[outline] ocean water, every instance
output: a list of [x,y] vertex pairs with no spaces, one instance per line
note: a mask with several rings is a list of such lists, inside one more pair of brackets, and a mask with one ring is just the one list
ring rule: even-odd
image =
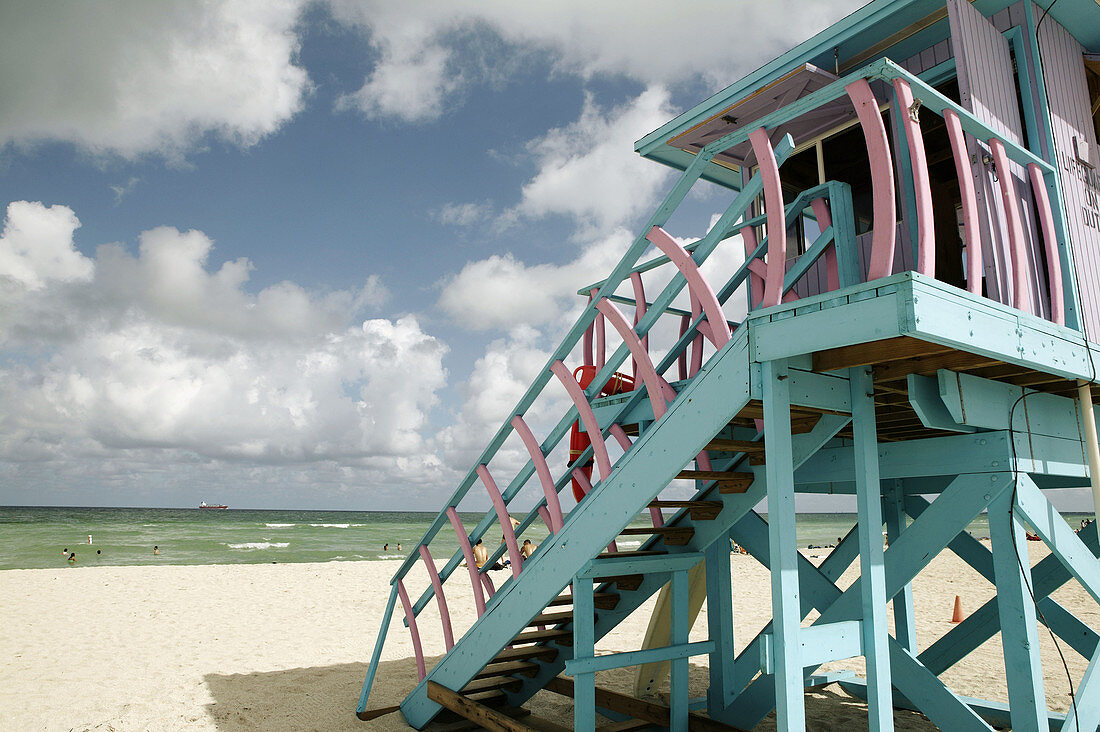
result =
[[[0,569],[45,568],[68,566],[63,550],[76,553],[76,566],[172,564],[223,564],[379,560],[404,558],[428,528],[436,514],[424,512],[379,512],[114,508],[0,507]],[[855,514],[799,514],[798,541],[799,547],[832,545],[855,524]],[[445,525],[430,547],[437,561],[459,549],[451,528]],[[546,528],[538,521],[523,535],[538,544],[547,536]],[[977,537],[988,537],[988,523],[982,515],[968,529]],[[460,515],[468,531],[474,528],[483,514],[473,513]],[[1064,514],[1074,529],[1087,514]],[[623,549],[637,547],[642,536],[618,542]],[[647,513],[631,525],[650,525]],[[159,547],[160,555],[153,555],[154,545]],[[497,537],[495,528],[487,536]]]

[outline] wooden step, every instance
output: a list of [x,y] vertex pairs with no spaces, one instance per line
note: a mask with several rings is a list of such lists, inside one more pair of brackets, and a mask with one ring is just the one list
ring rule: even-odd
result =
[[491,663],[485,666],[474,678],[481,678],[497,676],[514,675],[534,676],[540,668],[540,664],[529,661],[521,661],[517,660],[497,663]]
[[531,627],[540,625],[547,626],[552,626],[567,622],[571,622],[573,617],[573,612],[571,611],[563,611],[552,613],[543,613],[536,616],[527,623],[527,627]]
[[650,503],[648,507],[662,509],[675,509],[688,508],[691,519],[695,521],[716,519],[724,505],[721,501],[663,500],[655,500]]
[[644,576],[640,574],[607,576],[596,578],[597,584],[605,584],[614,583],[620,591],[632,591],[638,589],[644,580]]
[[[480,721],[469,720],[445,708],[433,721],[430,728],[435,732],[471,732],[484,729]],[[502,706],[495,709],[499,713],[514,720],[530,718],[531,712],[523,707],[514,707]],[[443,717],[448,714],[448,718]]]
[[623,530],[620,535],[626,536],[653,535],[661,536],[664,543],[670,546],[685,546],[694,536],[695,531],[692,527],[665,526],[667,527],[637,528],[628,528]]
[[542,643],[548,641],[555,641],[561,644],[572,645],[572,631],[560,629],[548,629],[544,630],[525,631],[521,633],[513,639],[512,645],[520,645],[530,643]]
[[519,689],[522,685],[522,680],[508,676],[495,676],[489,677],[476,678],[465,686],[461,692],[465,695],[488,691],[499,690],[514,691]]
[[763,453],[765,448],[764,441],[737,440],[718,438],[713,438],[704,448],[708,450],[721,451],[737,453]]
[[626,559],[636,557],[641,557],[663,555],[668,553],[663,550],[639,550],[635,551],[604,552],[596,556],[600,559]]
[[514,661],[523,661],[531,659],[539,659],[547,661],[551,661],[559,654],[556,648],[548,646],[523,646],[503,649],[490,663],[491,664]]
[[715,481],[721,483],[744,483],[746,487],[752,483],[755,479],[755,475],[750,472],[726,471],[682,470],[677,474],[677,479],[690,480]]
[[[609,592],[595,592],[593,595],[593,603],[595,608],[600,609],[612,609],[617,606],[620,597],[617,593]],[[549,603],[548,607],[554,607],[574,604],[572,594],[564,594],[557,597]]]

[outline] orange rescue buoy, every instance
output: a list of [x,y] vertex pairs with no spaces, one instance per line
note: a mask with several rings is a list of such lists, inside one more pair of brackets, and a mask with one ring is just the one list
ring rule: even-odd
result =
[[[569,469],[579,467],[583,474],[590,479],[593,469],[593,458],[589,458],[584,464],[575,464],[580,455],[590,446],[591,442],[587,432],[581,432],[579,420],[572,425],[570,436],[569,455]],[[634,381],[632,377],[616,372],[600,390],[600,394],[606,396],[628,392],[634,390]],[[597,366],[591,365],[585,365],[576,368],[573,373],[573,377],[577,380],[582,389],[587,389],[598,372]],[[585,490],[575,477],[572,481],[572,489],[575,500],[578,502],[585,496]]]

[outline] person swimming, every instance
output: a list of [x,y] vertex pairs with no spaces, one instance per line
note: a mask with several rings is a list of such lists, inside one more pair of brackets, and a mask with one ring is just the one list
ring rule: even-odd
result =
[[158,555],[160,554],[159,549],[159,547],[155,545],[153,549],[153,553],[154,555]]
[[75,552],[71,552],[68,557],[68,561],[72,564],[76,564],[76,557]]

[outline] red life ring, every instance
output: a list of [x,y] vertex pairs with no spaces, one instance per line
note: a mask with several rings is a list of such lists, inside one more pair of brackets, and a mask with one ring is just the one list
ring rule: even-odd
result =
[[[583,464],[577,466],[576,462],[580,455],[590,446],[591,442],[587,433],[581,431],[579,420],[572,425],[570,436],[569,455],[569,468],[579,467],[583,474],[590,480],[592,474],[594,461],[591,457]],[[634,389],[634,381],[632,377],[616,372],[600,390],[600,394],[607,396],[628,392]],[[584,365],[576,368],[573,372],[573,376],[578,382],[582,389],[586,389],[591,383],[598,371],[597,367],[593,365]],[[585,491],[575,477],[572,481],[572,489],[575,500],[579,502],[585,496]]]

